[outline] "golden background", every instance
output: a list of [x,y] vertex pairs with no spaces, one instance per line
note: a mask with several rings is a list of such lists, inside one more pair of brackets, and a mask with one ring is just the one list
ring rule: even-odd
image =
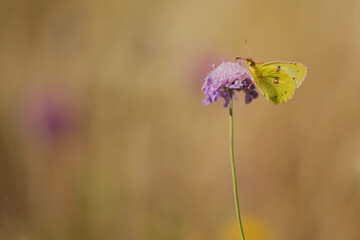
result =
[[360,51],[360,1],[290,0],[215,1],[195,0],[170,1],[90,0],[55,1],[39,0],[1,0],[0,5],[0,239],[9,240],[67,239],[176,240],[198,240],[239,239],[234,209],[229,151],[228,109],[222,107],[223,100],[204,107],[200,102],[204,97],[201,86],[211,64],[219,64],[220,56],[231,62],[238,56],[249,57],[244,40],[248,41],[252,56],[259,61],[279,60],[301,62],[310,68],[309,74],[290,102],[280,106],[271,105],[262,95],[249,105],[244,105],[244,93],[239,93],[234,104],[235,124],[235,144],[240,204],[247,240],[339,240],[360,240],[360,79],[359,75]]

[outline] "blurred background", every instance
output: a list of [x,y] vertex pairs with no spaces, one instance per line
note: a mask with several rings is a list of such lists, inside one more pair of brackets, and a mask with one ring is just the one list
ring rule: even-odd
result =
[[281,60],[302,62],[310,68],[309,74],[290,102],[280,106],[272,105],[262,96],[248,105],[244,105],[244,93],[240,93],[234,104],[236,157],[240,204],[247,240],[301,240],[305,239],[328,240],[337,239],[360,240],[360,101],[359,97],[360,81],[358,71],[360,60],[360,2],[355,0],[336,1],[332,0],[272,0],[231,0],[221,1],[187,0],[180,1],[82,0],[22,0],[16,1],[0,0],[0,239],[9,240],[67,239],[176,240],[225,240],[239,239],[233,197],[229,150],[228,109],[222,107],[223,100],[206,106],[200,103],[204,97],[201,87],[211,64],[219,65],[221,56],[232,62],[237,56],[250,57],[243,39],[248,41],[252,57],[259,61]]

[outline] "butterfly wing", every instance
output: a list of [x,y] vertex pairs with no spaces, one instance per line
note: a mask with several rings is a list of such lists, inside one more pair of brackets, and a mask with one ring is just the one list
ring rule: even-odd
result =
[[280,62],[267,62],[259,64],[259,67],[268,67],[279,68],[287,73],[295,81],[296,87],[299,87],[303,81],[304,81],[308,71],[308,68],[304,65],[300,63],[292,62],[284,62],[278,61]]
[[264,96],[270,101],[275,104],[280,104],[285,102],[291,99],[295,91],[296,86],[294,80],[284,71],[280,69],[261,65],[255,65],[255,71],[250,73],[254,80],[256,85],[261,91]]

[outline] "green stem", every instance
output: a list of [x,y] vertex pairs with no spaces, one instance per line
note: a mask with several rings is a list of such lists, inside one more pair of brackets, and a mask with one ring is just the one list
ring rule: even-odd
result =
[[237,189],[236,171],[235,167],[234,154],[233,134],[233,105],[232,92],[233,91],[229,90],[229,103],[230,123],[230,157],[232,170],[233,182],[234,191],[235,205],[238,222],[241,236],[241,240],[245,240],[244,232],[243,229],[241,221],[239,205]]

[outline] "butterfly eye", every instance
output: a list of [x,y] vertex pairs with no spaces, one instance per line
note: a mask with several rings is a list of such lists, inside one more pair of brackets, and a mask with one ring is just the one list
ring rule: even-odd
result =
[[252,64],[252,62],[251,61],[247,61],[247,63],[250,67]]

